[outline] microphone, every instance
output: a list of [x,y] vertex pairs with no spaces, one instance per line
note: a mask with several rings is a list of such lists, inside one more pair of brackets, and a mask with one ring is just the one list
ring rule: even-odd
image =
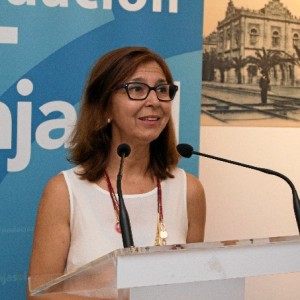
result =
[[122,144],[120,144],[117,149],[118,156],[119,155],[122,159],[123,155],[124,157],[128,157],[131,151],[131,149],[129,145],[124,143]]
[[124,202],[121,186],[122,177],[124,160],[125,157],[128,157],[131,151],[130,146],[127,144],[120,144],[117,149],[117,153],[121,158],[119,171],[117,177],[117,191],[119,202],[119,220],[121,229],[123,244],[124,248],[134,247],[130,222],[129,216]]
[[177,148],[178,153],[183,157],[189,158],[194,154],[205,157],[220,161],[231,164],[263,172],[264,173],[276,176],[281,178],[286,181],[289,185],[292,191],[293,199],[293,205],[294,213],[298,228],[299,234],[300,232],[300,203],[298,195],[295,187],[291,180],[287,177],[279,172],[264,168],[254,166],[234,161],[214,156],[195,151],[194,150],[192,146],[188,144],[178,144],[176,148]]

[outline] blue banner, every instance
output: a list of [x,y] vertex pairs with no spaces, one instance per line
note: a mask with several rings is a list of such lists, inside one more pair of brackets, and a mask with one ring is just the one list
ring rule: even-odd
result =
[[[91,67],[100,56],[112,49],[124,46],[145,46],[151,48],[165,58],[180,89],[174,111],[179,141],[193,144],[195,148],[199,148],[199,127],[201,88],[202,21],[203,5],[202,0],[117,0],[71,0],[2,0],[0,4],[0,206],[0,299],[25,299],[26,282],[35,220],[38,203],[45,184],[53,175],[70,166],[66,159],[67,153],[67,138],[77,117],[77,109],[85,81]],[[198,174],[198,161],[194,158],[181,162],[181,166],[191,173]]]

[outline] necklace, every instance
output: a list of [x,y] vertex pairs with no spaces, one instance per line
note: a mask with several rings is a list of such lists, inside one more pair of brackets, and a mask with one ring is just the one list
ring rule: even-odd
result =
[[[155,240],[154,244],[155,246],[166,245],[166,240],[168,236],[166,229],[166,227],[163,221],[163,214],[162,197],[161,184],[158,178],[157,179],[157,226]],[[105,169],[104,173],[104,177],[105,177],[112,202],[115,214],[116,220],[115,228],[116,232],[121,234],[121,229],[119,219],[119,203],[116,195],[114,191],[109,177]]]

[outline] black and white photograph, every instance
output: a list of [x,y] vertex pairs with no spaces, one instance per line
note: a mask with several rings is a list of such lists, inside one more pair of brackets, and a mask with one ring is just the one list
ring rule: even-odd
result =
[[300,14],[298,1],[292,0],[264,0],[260,1],[234,0],[219,0],[212,3],[204,1],[203,48],[202,86],[201,125],[226,126],[259,126],[300,127]]

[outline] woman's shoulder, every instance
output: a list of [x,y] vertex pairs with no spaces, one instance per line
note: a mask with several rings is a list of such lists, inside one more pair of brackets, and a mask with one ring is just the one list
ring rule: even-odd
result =
[[64,174],[63,173],[59,173],[50,178],[45,187],[43,192],[42,199],[43,202],[55,202],[59,203],[64,199],[68,199],[69,197],[68,190]]
[[61,223],[69,222],[69,214],[70,208],[69,199],[69,195],[66,183],[63,174],[60,173],[50,178],[45,187],[39,204],[39,218],[40,220],[44,219],[46,223],[48,222],[52,222],[55,220]]
[[187,172],[186,174],[187,180],[188,191],[195,194],[204,193],[204,189],[202,184],[198,177],[192,174]]
[[46,185],[45,189],[55,189],[53,190],[59,189],[63,189],[65,186],[65,178],[63,173],[59,173],[50,178]]
[[78,166],[74,166],[74,167],[67,169],[63,170],[59,173],[50,178],[46,185],[44,192],[50,191],[52,193],[60,193],[64,196],[68,196],[69,192],[69,191],[68,187],[72,181],[75,185],[82,180],[80,180],[80,175],[83,171],[82,167]]

